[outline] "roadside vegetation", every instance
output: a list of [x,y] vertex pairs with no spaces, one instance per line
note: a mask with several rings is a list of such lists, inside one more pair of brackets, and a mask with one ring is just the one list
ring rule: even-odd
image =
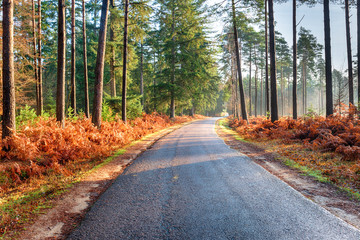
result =
[[109,162],[116,156],[126,152],[126,147],[133,142],[153,133],[174,125],[183,123],[202,117],[198,115],[191,117],[184,116],[171,119],[168,116],[156,113],[142,115],[125,123],[110,111],[104,114],[109,118],[103,121],[101,129],[94,126],[89,119],[82,115],[75,116],[67,118],[65,128],[61,128],[53,117],[37,117],[32,109],[24,108],[21,116],[21,123],[16,135],[1,142],[1,148],[0,152],[2,160],[0,167],[0,238],[10,232],[13,234],[21,228],[22,224],[29,222],[37,214],[42,213],[44,209],[52,207],[51,200],[60,195],[76,182],[81,180],[82,176],[93,169]]
[[320,181],[333,183],[357,197],[360,190],[360,166],[359,162],[360,154],[360,121],[357,116],[357,113],[353,107],[350,111],[343,109],[348,112],[342,115],[338,114],[326,118],[318,115],[308,116],[295,120],[289,117],[284,117],[274,122],[265,117],[251,117],[248,122],[231,117],[228,118],[224,124],[236,131],[244,140],[259,144],[270,152],[274,152],[278,153],[283,163],[314,177]]

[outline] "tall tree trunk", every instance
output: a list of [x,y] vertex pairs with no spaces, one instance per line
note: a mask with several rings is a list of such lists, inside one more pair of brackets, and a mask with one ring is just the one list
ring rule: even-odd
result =
[[171,74],[171,80],[170,95],[171,99],[170,106],[170,118],[174,118],[175,116],[175,91],[174,87],[175,81],[175,8],[174,1],[172,1],[173,5],[172,12],[172,48],[171,52],[172,56],[172,60],[171,69],[172,67]]
[[38,39],[37,37],[38,43],[38,89],[38,98],[37,115],[42,115],[43,109],[43,96],[42,77],[42,41],[41,43],[42,35],[41,31],[42,27],[42,16],[41,12],[42,8],[41,4],[41,0],[38,0]]
[[75,26],[75,0],[72,0],[71,19],[72,23],[71,21],[71,107],[73,110],[73,114],[76,114],[77,111],[76,106],[76,78],[75,80],[76,74],[76,50],[75,46],[76,46]]
[[306,73],[305,66],[306,64],[304,58],[302,61],[302,79],[303,77],[302,86],[302,97],[303,115],[307,114],[306,113],[306,102],[305,98],[306,92]]
[[270,106],[269,87],[269,75],[268,70],[269,72],[268,60],[269,56],[268,58],[268,10],[267,12],[268,6],[268,1],[270,0],[265,0],[265,88],[266,106],[266,116],[269,111],[270,113]]
[[3,110],[2,133],[2,137],[3,139],[14,134],[16,129],[15,114],[15,94],[14,71],[14,23],[13,19],[14,5],[14,0],[3,0]]
[[274,21],[273,0],[268,0],[269,10],[269,24],[270,46],[270,59],[271,77],[270,81],[271,89],[271,121],[273,122],[277,120],[278,120],[278,110],[277,93],[276,72],[276,61],[275,40],[275,36]]
[[350,25],[349,6],[349,0],[345,0],[345,11],[346,29],[346,33],[347,51],[348,69],[348,73],[349,93],[349,104],[354,104],[354,97],[353,76],[352,61],[351,40]]
[[254,105],[255,117],[257,116],[258,106],[258,84],[257,80],[258,82],[257,76],[258,72],[258,68],[255,64],[255,80],[254,78],[255,84],[255,94]]
[[358,109],[360,106],[360,0],[357,0],[357,51],[358,69],[357,73],[358,85]]
[[66,22],[65,9],[66,7],[65,0],[59,0],[58,3],[58,55],[57,78],[57,87],[56,110],[56,117],[62,127],[65,127],[65,85],[66,51]]
[[[34,63],[34,74],[36,89],[36,109],[39,109],[39,98],[38,79],[38,73],[37,60],[38,62],[37,53],[37,48],[36,27],[36,19],[35,21],[36,16],[35,11],[36,13],[35,6],[35,0],[32,0],[32,21],[33,39],[33,45]],[[37,112],[38,114],[38,111]]]
[[284,116],[284,85],[283,72],[283,68],[281,65],[281,80],[280,84],[281,88],[281,116]]
[[82,7],[83,27],[83,53],[84,73],[84,85],[85,112],[86,117],[88,118],[90,117],[89,104],[89,100],[88,77],[88,73],[87,54],[87,45],[86,26],[86,19],[85,4],[85,0],[83,0],[82,3]]
[[252,88],[251,84],[252,78],[252,48],[250,45],[249,60],[249,116],[253,115],[252,114],[252,96],[251,92]]
[[104,66],[105,54],[106,42],[107,26],[109,6],[109,0],[103,0],[102,5],[99,37],[97,55],[95,71],[95,80],[94,95],[94,99],[92,117],[92,121],[95,126],[99,128],[101,127],[102,99],[103,101],[103,84]]
[[141,40],[140,47],[141,47],[140,50],[140,87],[141,103],[144,108],[144,98],[145,100],[144,93],[144,89],[143,68],[143,43]]
[[126,98],[127,92],[126,94],[127,88],[127,56],[128,52],[127,48],[128,40],[128,20],[129,4],[129,0],[125,0],[125,6],[124,25],[124,40],[123,65],[123,72],[122,91],[122,120],[126,123]]
[[115,51],[114,40],[115,42],[114,35],[114,28],[113,24],[114,18],[111,14],[110,21],[111,21],[110,28],[110,43],[111,41],[110,50],[110,79],[111,97],[114,98],[115,98],[117,94],[116,93],[116,83],[115,64]]
[[293,94],[292,99],[293,107],[292,105],[293,111],[293,119],[297,119],[297,36],[297,29],[296,14],[296,10],[297,6],[296,5],[296,0],[293,0],[293,88],[292,90]]
[[324,0],[324,26],[325,48],[325,61],[326,83],[326,116],[332,115],[333,113],[333,101],[332,82],[332,76],[331,55],[331,46],[330,25],[330,15],[329,4],[329,0]]
[[242,74],[241,69],[241,65],[239,52],[238,33],[237,34],[236,18],[235,5],[234,0],[232,0],[232,17],[234,33],[235,49],[236,58],[237,62],[237,66],[239,85],[240,98],[241,106],[241,111],[242,119],[248,121],[246,110],[245,100],[245,96],[243,87]]
[[264,111],[263,112],[264,108],[263,103],[264,103],[263,96],[263,68],[261,68],[260,73],[260,115],[262,115]]
[[254,103],[254,110],[255,114],[254,112],[255,117],[257,116],[257,112],[258,100],[257,95],[258,97],[257,93],[258,94],[257,92],[258,90],[257,86],[258,68],[256,60],[257,56],[256,55],[256,47],[254,44],[254,57],[255,73],[255,80],[254,78],[255,84],[255,91],[254,98],[255,96]]

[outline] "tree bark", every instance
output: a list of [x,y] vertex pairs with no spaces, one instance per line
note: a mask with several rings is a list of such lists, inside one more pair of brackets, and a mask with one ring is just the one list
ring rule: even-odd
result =
[[73,110],[73,114],[76,114],[77,111],[76,106],[76,78],[75,80],[76,74],[76,44],[75,25],[75,0],[72,0],[71,19],[72,23],[71,21],[71,107]]
[[41,12],[42,8],[41,4],[41,0],[38,0],[38,39],[37,37],[38,43],[38,89],[38,95],[39,101],[38,99],[37,115],[42,115],[43,109],[43,97],[42,78],[42,35],[41,31],[42,27],[42,16]]
[[128,32],[128,18],[129,4],[129,0],[125,0],[125,6],[124,25],[124,44],[123,63],[123,71],[122,98],[122,120],[126,123],[126,100],[127,80],[127,56]]
[[250,45],[249,60],[249,116],[253,115],[252,114],[252,98],[251,89],[252,85],[251,87],[252,75],[252,48]]
[[173,34],[172,41],[172,48],[171,52],[172,56],[172,60],[171,69],[172,67],[171,76],[171,80],[170,95],[171,99],[170,104],[170,118],[174,118],[175,116],[175,90],[174,86],[175,82],[175,8],[174,1],[172,1],[173,5],[172,12],[172,36]]
[[239,52],[238,33],[237,34],[236,18],[235,5],[234,0],[232,0],[232,17],[234,34],[235,50],[236,57],[237,63],[238,78],[239,84],[240,99],[241,105],[241,113],[243,120],[249,121],[248,120],[246,110],[245,100],[245,96],[243,86],[242,76],[241,67],[240,57]]
[[14,6],[14,0],[3,0],[3,110],[2,133],[2,137],[3,139],[14,134],[16,129],[15,112],[15,94],[14,71],[14,22],[13,18]]
[[354,104],[354,96],[353,77],[352,60],[351,41],[350,25],[349,6],[349,0],[345,0],[345,11],[346,29],[346,33],[347,51],[348,69],[348,73],[349,93],[349,104]]
[[269,56],[268,55],[268,9],[268,0],[265,0],[265,89],[266,107],[266,116],[269,111],[270,113],[270,105],[269,88],[269,75],[268,70],[269,72],[268,60]]
[[283,79],[284,81],[283,76],[283,68],[281,65],[281,80],[280,84],[281,88],[281,94],[280,92],[281,98],[281,116],[284,116],[284,83]]
[[37,54],[37,47],[36,28],[36,19],[35,21],[36,16],[35,11],[36,13],[35,6],[35,0],[32,0],[32,17],[33,43],[34,64],[34,74],[36,90],[36,111],[38,114],[38,109],[40,109],[39,97],[38,78],[38,71],[37,62],[38,61]]
[[140,87],[141,103],[144,108],[144,87],[143,70],[143,44],[141,41],[140,46],[141,44],[140,53]]
[[270,81],[271,87],[271,121],[274,122],[278,120],[278,110],[277,93],[276,72],[276,59],[275,42],[275,38],[274,19],[273,4],[273,0],[268,0],[269,10],[269,24],[270,46],[270,59],[271,77]]
[[330,25],[330,15],[329,4],[329,0],[324,0],[324,27],[325,49],[325,61],[326,83],[326,115],[327,117],[333,114],[333,101],[332,82],[332,76],[331,55],[331,46]]
[[57,78],[57,87],[56,110],[56,118],[60,123],[61,127],[65,128],[65,85],[66,51],[66,22],[65,9],[66,7],[65,0],[59,0],[58,3],[58,55]]
[[[116,91],[116,83],[115,64],[115,56],[114,37],[114,30],[112,24],[110,24],[110,40],[111,44],[110,49],[110,79],[111,97],[114,98],[115,98],[117,94]],[[112,23],[113,21],[114,17],[110,17]]]
[[104,66],[105,54],[106,40],[107,26],[109,6],[109,0],[103,0],[102,4],[101,17],[99,36],[97,55],[96,65],[95,70],[95,80],[94,95],[93,110],[92,117],[92,121],[95,126],[99,128],[101,127],[102,99],[103,101],[103,84]]
[[297,119],[297,31],[296,12],[296,8],[297,8],[296,4],[296,0],[293,0],[293,87],[292,91],[293,93],[292,100],[293,106],[292,104],[293,112],[293,119]]
[[85,113],[86,117],[88,118],[90,117],[89,104],[89,98],[88,79],[88,73],[87,54],[87,44],[86,25],[86,19],[85,4],[85,0],[83,0],[82,3],[82,7],[83,27],[83,53],[84,73],[84,85]]
[[360,0],[357,0],[357,51],[358,69],[357,73],[358,85],[358,107],[360,107]]

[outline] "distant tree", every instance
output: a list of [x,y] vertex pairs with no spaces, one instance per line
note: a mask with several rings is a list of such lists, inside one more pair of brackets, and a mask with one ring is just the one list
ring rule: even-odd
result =
[[3,0],[3,52],[3,108],[2,131],[2,137],[3,139],[14,134],[16,129],[15,116],[15,97],[14,66],[14,22],[13,18],[14,10],[14,0]]
[[323,49],[322,45],[317,43],[317,40],[315,36],[311,34],[312,33],[301,26],[299,33],[299,37],[297,46],[298,50],[298,56],[300,59],[300,64],[302,67],[302,73],[303,93],[302,91],[303,97],[303,102],[302,100],[303,108],[303,114],[306,114],[307,104],[307,80],[308,70],[314,71],[315,64],[315,60],[322,54],[322,49]]

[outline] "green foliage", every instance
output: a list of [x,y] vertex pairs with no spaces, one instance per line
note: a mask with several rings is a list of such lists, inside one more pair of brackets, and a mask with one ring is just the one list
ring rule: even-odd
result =
[[[143,109],[141,103],[141,96],[131,95],[127,97],[127,118],[131,120],[141,116]],[[107,99],[106,97],[103,105],[103,109],[106,108],[106,109],[105,113],[107,117],[110,117],[110,119],[115,117],[115,114],[121,115],[122,111],[121,109],[122,105],[122,102],[121,97],[117,97],[113,98],[108,97]]]
[[33,124],[36,120],[37,116],[35,110],[29,106],[27,105],[25,107],[21,107],[19,110],[19,114],[16,117],[16,124],[19,126],[29,124]]
[[105,101],[104,101],[102,105],[102,120],[105,121],[109,122],[114,120],[115,118],[115,114],[114,114],[112,109],[109,104]]

